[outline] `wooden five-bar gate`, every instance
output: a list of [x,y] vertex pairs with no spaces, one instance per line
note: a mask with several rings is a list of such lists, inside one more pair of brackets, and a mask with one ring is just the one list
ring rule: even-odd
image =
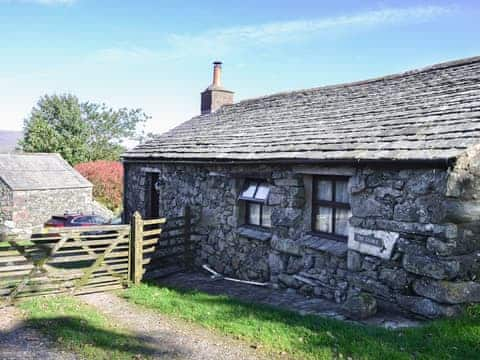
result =
[[33,235],[26,239],[18,236],[3,236],[0,240],[0,297],[12,301],[18,298],[58,293],[81,294],[119,289],[134,283],[138,283],[144,278],[154,278],[165,273],[168,264],[177,265],[176,269],[192,266],[191,226],[192,222],[190,211],[187,206],[183,216],[175,218],[142,219],[139,213],[134,214],[130,225],[112,225],[81,227],[51,228],[47,232]]

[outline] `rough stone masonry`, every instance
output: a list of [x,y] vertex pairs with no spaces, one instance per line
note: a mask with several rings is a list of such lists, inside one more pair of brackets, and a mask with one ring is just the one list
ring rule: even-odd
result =
[[[465,303],[480,301],[480,284],[477,280],[480,269],[480,206],[480,156],[477,146],[464,154],[453,168],[378,168],[366,167],[350,168],[262,165],[186,165],[159,163],[126,163],[125,211],[127,215],[138,209],[144,213],[149,201],[159,201],[159,212],[166,217],[180,215],[187,203],[200,219],[195,229],[196,257],[197,265],[207,263],[218,272],[243,279],[269,282],[278,287],[291,289],[302,294],[330,299],[340,303],[360,293],[372,294],[380,306],[429,318],[457,315]],[[335,174],[348,175],[352,214],[348,242],[328,239],[311,232],[311,181],[313,174]],[[242,202],[238,199],[246,178],[263,178],[270,186],[268,205],[272,206],[271,220],[272,226],[268,231],[244,226]],[[149,199],[149,176],[152,172],[158,174],[158,199]]]

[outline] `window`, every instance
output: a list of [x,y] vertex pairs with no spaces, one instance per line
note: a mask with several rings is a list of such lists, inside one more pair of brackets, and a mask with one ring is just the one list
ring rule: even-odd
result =
[[245,224],[259,226],[269,228],[271,227],[271,207],[266,205],[270,189],[267,183],[257,180],[248,180],[245,185],[244,189],[238,199],[245,201]]
[[346,240],[348,235],[349,223],[349,219],[351,215],[349,194],[348,191],[348,178],[337,176],[320,176],[313,178],[313,193],[312,216],[312,230],[333,237],[337,239]]

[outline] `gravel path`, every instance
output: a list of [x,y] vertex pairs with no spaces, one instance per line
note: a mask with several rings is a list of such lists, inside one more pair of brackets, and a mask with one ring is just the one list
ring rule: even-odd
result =
[[0,359],[29,359],[62,360],[72,360],[77,358],[74,354],[56,348],[54,344],[43,335],[39,333],[34,329],[27,326],[23,319],[21,312],[13,306],[0,307]]
[[164,359],[183,359],[200,360],[213,359],[217,360],[242,359],[269,359],[273,357],[262,354],[256,349],[254,343],[250,346],[243,342],[215,334],[204,328],[176,319],[171,318],[137,306],[126,301],[111,293],[98,293],[80,296],[83,301],[92,305],[118,324],[124,327],[143,340],[148,347],[154,350],[154,357]]

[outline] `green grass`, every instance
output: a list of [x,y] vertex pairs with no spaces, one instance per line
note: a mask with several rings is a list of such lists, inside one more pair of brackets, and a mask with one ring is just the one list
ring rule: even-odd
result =
[[382,328],[354,325],[339,321],[312,316],[302,316],[292,312],[275,309],[267,306],[249,304],[222,296],[213,296],[198,292],[187,292],[157,287],[153,285],[142,284],[132,287],[123,293],[124,297],[130,301],[154,310],[193,322],[227,335],[245,340],[262,348],[269,353],[274,354],[285,353],[296,359],[329,359],[333,358],[378,359],[480,359],[480,306],[471,307],[464,316],[457,319],[435,321],[423,327],[399,330],[387,330]]
[[124,330],[116,327],[104,316],[92,307],[84,304],[72,297],[66,296],[44,297],[33,298],[19,303],[19,307],[25,312],[27,322],[43,332],[66,349],[79,354],[85,359],[143,359],[146,350],[140,341]]

